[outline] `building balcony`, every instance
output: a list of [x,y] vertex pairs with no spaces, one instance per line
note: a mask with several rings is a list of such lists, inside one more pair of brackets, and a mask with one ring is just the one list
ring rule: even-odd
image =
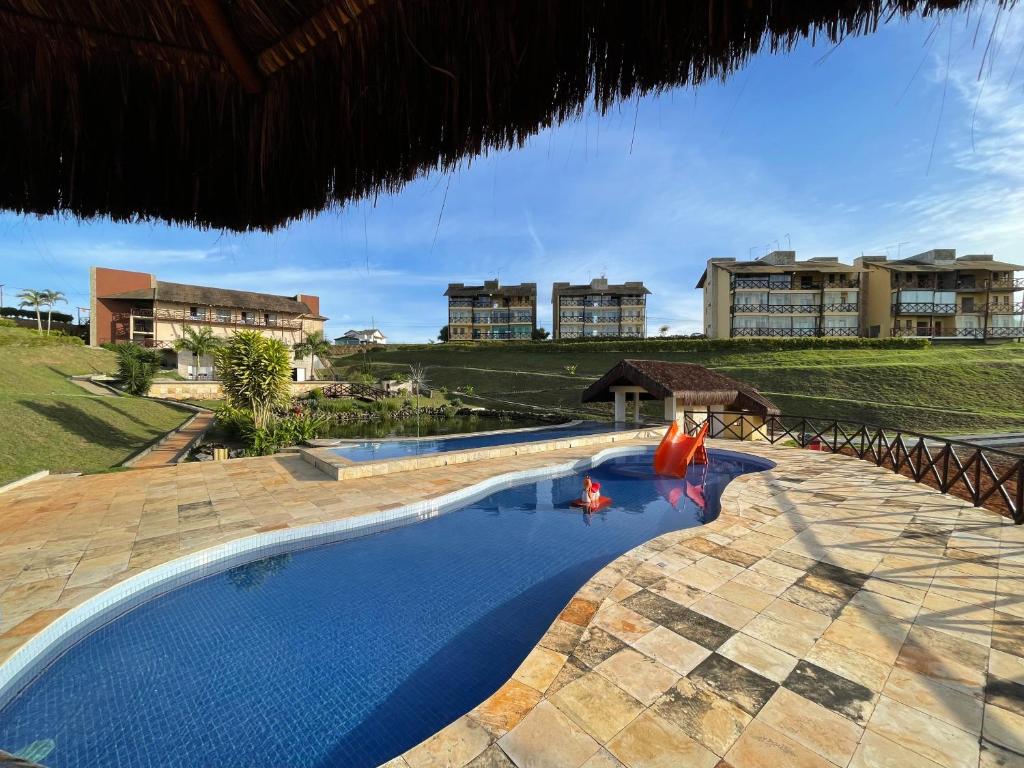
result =
[[302,321],[296,318],[266,318],[255,312],[253,316],[244,318],[237,314],[219,314],[215,312],[195,314],[182,310],[135,308],[129,313],[122,313],[115,315],[115,319],[127,320],[129,317],[174,322],[185,324],[203,324],[291,330],[302,330]]
[[824,281],[816,280],[808,282],[786,276],[786,280],[776,276],[761,278],[745,277],[732,279],[729,286],[734,290],[822,290],[854,289],[859,288],[859,278],[832,281]]
[[1024,289],[1024,278],[1005,278],[1000,280],[992,281],[989,287],[993,290],[1017,290]]
[[[993,302],[987,305],[989,314],[1019,314],[1024,315],[1024,302],[1014,304]],[[984,312],[984,307],[977,312]]]
[[465,308],[469,308],[473,306],[473,300],[466,298],[450,298],[449,301],[449,307]]
[[957,304],[951,303],[908,302],[910,303],[897,303],[893,305],[893,310],[896,315],[949,315],[956,314],[957,310]]
[[733,314],[745,313],[762,314],[818,314],[822,306],[815,304],[737,304],[732,307]]
[[856,337],[860,335],[860,329],[856,327],[795,328],[783,328],[759,327],[757,328],[734,328],[732,332],[733,337],[796,337],[800,338],[815,337]]
[[943,329],[938,334],[933,327],[923,328],[892,328],[892,337],[914,337],[944,339],[975,339],[1024,338],[1024,325],[1020,326],[994,326],[970,328]]

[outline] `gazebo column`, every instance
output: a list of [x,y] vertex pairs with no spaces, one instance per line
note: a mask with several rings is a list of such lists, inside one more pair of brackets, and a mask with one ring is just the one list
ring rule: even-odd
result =
[[627,392],[619,390],[614,392],[614,422],[626,422],[626,400]]
[[640,392],[634,392],[634,415],[633,419],[634,423],[638,424],[641,422],[640,403]]
[[675,421],[677,417],[677,402],[675,396],[664,398],[664,419],[669,422]]

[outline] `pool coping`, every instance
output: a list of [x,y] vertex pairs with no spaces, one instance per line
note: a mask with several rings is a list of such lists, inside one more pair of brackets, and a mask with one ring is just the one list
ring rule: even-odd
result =
[[[584,423],[580,418],[569,421],[530,427],[451,433],[421,436],[393,436],[377,438],[335,438],[317,439],[314,444],[309,444],[309,448],[329,448],[366,442],[404,442],[454,439],[475,436],[484,436],[496,434],[513,434],[544,430],[569,428]],[[330,445],[325,443],[329,441]]]
[[444,452],[388,460],[355,462],[335,454],[332,447],[310,448],[301,448],[299,452],[303,459],[332,479],[339,481],[391,474],[410,470],[444,466],[490,459],[615,443],[639,439],[655,439],[663,436],[666,426],[639,426],[635,429],[630,429],[539,441],[518,443],[460,451]]
[[6,706],[39,674],[74,644],[102,626],[144,603],[182,586],[261,558],[339,542],[426,520],[454,510],[494,493],[529,481],[546,479],[586,470],[616,457],[644,454],[654,445],[611,446],[585,457],[546,466],[498,474],[467,487],[408,504],[337,520],[259,533],[216,545],[157,565],[116,584],[72,608],[36,633],[0,665],[0,709]]

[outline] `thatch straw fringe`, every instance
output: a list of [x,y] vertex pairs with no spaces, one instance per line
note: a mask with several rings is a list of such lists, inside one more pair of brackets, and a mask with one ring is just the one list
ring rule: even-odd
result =
[[81,217],[148,218],[233,229],[266,228],[362,197],[395,191],[415,177],[486,151],[520,146],[539,129],[579,115],[590,100],[602,111],[641,94],[727,77],[760,49],[787,50],[801,39],[821,36],[830,41],[875,30],[882,19],[978,5],[981,0],[377,0],[220,1],[239,47],[264,77],[259,95],[246,94],[190,2],[163,0],[0,0],[0,208],[36,213],[66,211]]
[[612,401],[614,397],[613,386],[640,386],[646,391],[640,395],[643,400],[675,398],[679,405],[702,407],[720,405],[734,410],[749,411],[764,415],[779,414],[778,408],[753,387],[696,364],[650,360],[624,359],[586,389],[581,398],[583,403]]

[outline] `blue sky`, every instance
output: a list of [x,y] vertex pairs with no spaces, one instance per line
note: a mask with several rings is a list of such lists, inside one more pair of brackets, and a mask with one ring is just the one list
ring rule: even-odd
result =
[[889,24],[874,36],[847,40],[837,47],[803,45],[791,55],[761,54],[728,81],[651,96],[602,117],[594,113],[537,135],[523,149],[474,159],[452,174],[432,173],[393,195],[293,224],[273,234],[234,234],[172,227],[0,214],[0,279],[8,305],[12,291],[26,287],[62,289],[73,307],[88,305],[88,268],[91,264],[155,272],[161,279],[286,294],[319,293],[331,336],[375,323],[395,341],[426,341],[447,319],[443,292],[448,281],[475,282],[498,276],[503,283],[538,282],[540,325],[550,328],[550,282],[557,280],[583,282],[603,274],[613,281],[644,280],[654,291],[649,308],[651,334],[663,324],[680,333],[701,330],[701,299],[694,286],[710,256],[746,258],[791,245],[801,258],[833,255],[849,261],[864,252],[905,256],[935,247],[956,247],[960,253],[991,253],[1024,264],[1024,11]]

